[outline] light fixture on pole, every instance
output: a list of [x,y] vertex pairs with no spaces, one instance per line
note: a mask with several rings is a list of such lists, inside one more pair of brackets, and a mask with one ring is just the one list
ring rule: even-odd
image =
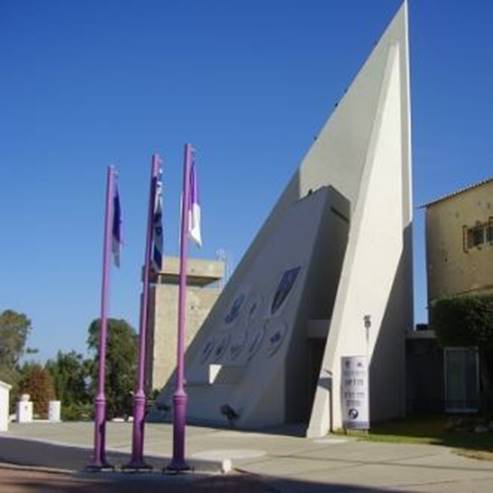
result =
[[368,363],[366,364],[369,364],[370,346],[370,339],[371,319],[371,314],[367,314],[363,316],[364,325],[365,329],[366,342],[367,350],[367,355]]

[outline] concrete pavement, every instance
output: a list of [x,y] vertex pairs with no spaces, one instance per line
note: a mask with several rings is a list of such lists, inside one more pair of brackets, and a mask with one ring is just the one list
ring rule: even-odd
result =
[[[493,488],[493,463],[461,457],[452,450],[441,446],[363,442],[338,436],[316,440],[271,433],[253,433],[189,426],[187,437],[187,456],[203,460],[209,459],[232,458],[234,469],[241,474],[234,477],[239,481],[255,481],[256,491],[307,492],[353,491],[358,492],[382,491],[433,492],[491,492]],[[93,429],[91,423],[70,423],[13,425],[8,433],[0,434],[0,461],[44,465],[66,469],[82,469],[89,457]],[[148,424],[146,428],[146,456],[159,469],[168,462],[172,444],[172,430],[169,424]],[[107,440],[113,462],[126,463],[130,446],[131,426],[125,423],[108,423]],[[153,474],[154,481],[168,481],[157,474]],[[121,475],[113,475],[115,482]]]

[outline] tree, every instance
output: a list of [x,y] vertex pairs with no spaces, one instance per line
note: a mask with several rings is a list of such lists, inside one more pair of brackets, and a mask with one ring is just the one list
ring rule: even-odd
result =
[[0,313],[0,378],[10,383],[14,384],[17,378],[17,373],[19,361],[24,353],[27,338],[31,330],[31,322],[25,314],[16,312],[13,310],[8,309]]
[[431,314],[431,326],[435,331],[439,342],[442,347],[464,346],[475,346],[479,348],[481,381],[483,393],[483,407],[491,405],[492,387],[491,376],[493,368],[493,296],[489,295],[442,298],[433,303]]
[[17,386],[18,397],[22,394],[29,394],[33,404],[33,413],[45,418],[48,413],[48,403],[55,398],[55,393],[52,379],[50,373],[38,363],[25,363],[20,371],[21,376]]
[[57,355],[56,359],[47,361],[45,368],[48,370],[52,377],[57,397],[61,402],[61,411],[63,420],[72,420],[84,418],[90,414],[91,407],[91,397],[89,392],[88,383],[92,366],[89,361],[85,360],[82,355],[74,351],[66,353],[59,351]]
[[[132,411],[132,391],[134,387],[137,351],[137,335],[134,328],[124,320],[108,319],[108,331],[106,361],[106,384],[105,391],[107,402],[107,411],[108,419],[130,415]],[[100,324],[100,319],[95,319],[89,327],[88,347],[91,352],[95,353],[92,370],[92,389],[94,394],[97,387],[98,355]]]

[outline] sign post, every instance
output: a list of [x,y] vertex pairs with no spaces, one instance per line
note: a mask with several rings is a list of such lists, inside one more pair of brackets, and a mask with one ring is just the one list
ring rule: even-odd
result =
[[349,356],[341,358],[341,363],[342,415],[343,427],[346,429],[353,429],[368,430],[370,421],[369,416],[369,387],[368,358],[365,356]]

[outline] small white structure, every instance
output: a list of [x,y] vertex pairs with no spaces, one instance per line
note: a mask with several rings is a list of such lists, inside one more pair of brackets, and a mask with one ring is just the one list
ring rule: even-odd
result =
[[12,386],[2,381],[0,381],[0,431],[8,431],[9,413],[9,398],[11,387]]
[[27,394],[22,394],[20,399],[17,403],[16,415],[16,419],[18,423],[29,423],[33,421],[33,403],[29,400],[31,395]]
[[50,400],[49,403],[48,414],[48,418],[49,422],[56,423],[61,421],[61,401],[57,400]]

